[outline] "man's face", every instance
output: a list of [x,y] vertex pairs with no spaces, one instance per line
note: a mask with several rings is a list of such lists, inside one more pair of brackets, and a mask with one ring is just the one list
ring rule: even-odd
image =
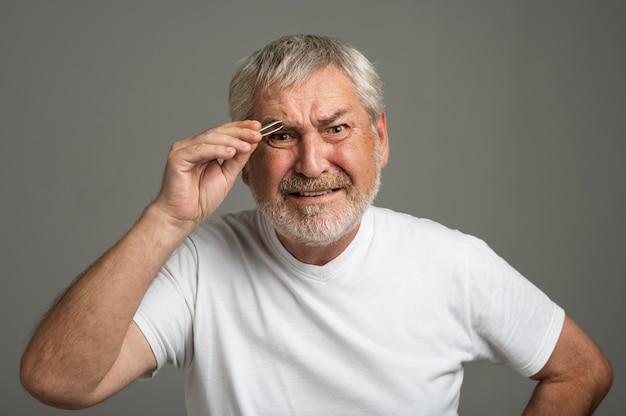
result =
[[373,129],[367,113],[356,94],[353,82],[341,69],[331,66],[314,73],[303,85],[282,90],[272,87],[257,96],[254,118],[265,123],[275,120],[284,121],[284,129],[262,142],[252,155],[243,175],[244,182],[250,186],[254,198],[264,215],[272,222],[280,236],[296,243],[319,246],[332,243],[356,229],[365,210],[373,200],[378,189],[381,168],[386,164],[388,157],[388,145],[385,115],[381,116]]

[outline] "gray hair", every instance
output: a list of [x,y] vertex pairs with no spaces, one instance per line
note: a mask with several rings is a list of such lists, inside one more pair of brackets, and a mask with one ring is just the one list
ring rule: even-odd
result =
[[357,95],[368,113],[370,119],[373,125],[384,110],[382,82],[372,63],[354,47],[336,39],[314,35],[287,35],[268,44],[245,59],[231,80],[229,95],[229,110],[232,120],[242,120],[251,118],[254,110],[255,96],[277,81],[280,89],[298,85],[303,82],[312,74],[328,65],[335,65],[344,70],[354,83]]

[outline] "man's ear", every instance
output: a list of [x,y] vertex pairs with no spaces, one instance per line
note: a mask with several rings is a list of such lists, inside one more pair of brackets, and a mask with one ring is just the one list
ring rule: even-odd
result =
[[249,186],[249,162],[247,162],[244,166],[243,170],[242,168],[241,176],[243,183],[247,186]]
[[378,134],[378,138],[380,147],[380,167],[382,168],[387,165],[389,157],[389,141],[387,127],[386,113],[383,111],[379,117],[376,123],[376,130]]

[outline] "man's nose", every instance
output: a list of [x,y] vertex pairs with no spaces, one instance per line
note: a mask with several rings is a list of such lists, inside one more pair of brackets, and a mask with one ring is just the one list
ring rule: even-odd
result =
[[301,136],[299,141],[295,147],[296,155],[295,171],[307,177],[313,178],[318,177],[328,171],[329,165],[328,157],[332,151],[332,145],[323,140],[319,133],[315,132]]

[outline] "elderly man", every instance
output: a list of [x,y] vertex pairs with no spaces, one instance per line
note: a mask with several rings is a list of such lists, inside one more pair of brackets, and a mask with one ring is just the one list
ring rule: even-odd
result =
[[[25,387],[42,402],[63,408],[83,408],[104,400],[138,378],[151,376],[168,362],[186,371],[186,402],[188,414],[349,415],[456,415],[464,363],[482,359],[504,364],[539,382],[526,410],[527,414],[590,414],[611,387],[612,371],[604,355],[562,309],[477,239],[429,221],[372,206],[390,152],[380,79],[370,62],[354,48],[334,39],[317,36],[286,36],[251,55],[231,81],[230,108],[233,121],[176,143],[170,151],[161,191],[129,232],[93,265],[70,288],[46,316],[23,355],[21,374]],[[240,172],[259,209],[208,219],[223,201]],[[276,127],[260,132],[262,125],[276,122]]]

